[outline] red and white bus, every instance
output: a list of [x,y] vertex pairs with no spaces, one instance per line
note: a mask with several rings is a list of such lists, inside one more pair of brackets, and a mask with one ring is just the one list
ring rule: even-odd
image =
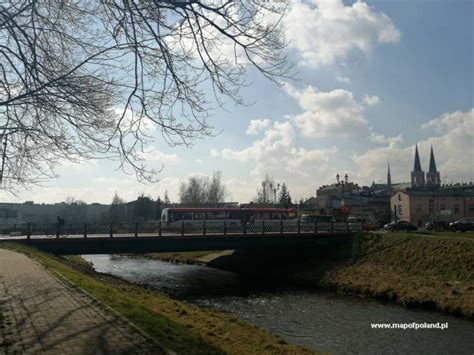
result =
[[161,219],[162,223],[169,227],[177,227],[183,225],[187,226],[202,225],[203,221],[211,225],[216,225],[223,224],[225,220],[228,225],[241,225],[245,222],[259,224],[264,220],[269,223],[272,221],[288,220],[296,218],[296,209],[272,208],[197,208],[177,207],[175,208],[166,208],[162,210]]

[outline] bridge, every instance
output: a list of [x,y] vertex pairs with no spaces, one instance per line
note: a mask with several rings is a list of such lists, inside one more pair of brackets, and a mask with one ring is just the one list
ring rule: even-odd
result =
[[67,255],[96,254],[105,254],[198,251],[211,250],[283,248],[292,248],[311,247],[317,245],[336,245],[351,238],[355,233],[361,229],[360,225],[345,223],[327,223],[303,224],[299,221],[284,223],[280,220],[273,223],[254,225],[206,225],[205,221],[202,225],[182,225],[174,228],[162,227],[160,223],[152,225],[127,224],[113,225],[70,225],[64,228],[49,228],[28,224],[25,231],[10,231],[10,235],[1,237],[0,241],[13,241],[35,247],[51,253]]

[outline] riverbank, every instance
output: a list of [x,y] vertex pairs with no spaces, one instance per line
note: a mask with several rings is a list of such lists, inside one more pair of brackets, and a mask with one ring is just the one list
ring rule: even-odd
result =
[[267,280],[293,285],[299,288],[321,288],[333,290],[342,293],[390,301],[403,306],[410,306],[433,309],[474,319],[474,233],[446,233],[367,233],[356,236],[352,245],[322,252],[318,249],[298,251],[298,257],[290,256],[284,253],[263,251],[236,253],[227,252],[223,257],[216,252],[180,253],[169,253],[147,254],[148,258],[181,263],[205,265],[236,272],[252,277],[251,273],[258,273],[258,280]]
[[303,347],[287,343],[283,340],[258,327],[249,324],[233,316],[212,311],[174,300],[159,292],[137,286],[116,278],[94,272],[90,265],[77,257],[61,258],[22,246],[10,244],[9,248],[23,253],[30,257],[35,259],[54,274],[58,275],[82,290],[91,295],[103,304],[127,319],[147,334],[162,347],[172,352],[181,353],[206,354],[223,353],[235,354],[246,353],[313,353]]
[[413,306],[440,310],[446,312],[465,316],[469,318],[474,318],[474,240],[471,235],[449,233],[433,235],[393,233],[363,234],[355,239],[351,260],[326,272],[320,281],[321,286],[340,292],[386,300],[405,306]]

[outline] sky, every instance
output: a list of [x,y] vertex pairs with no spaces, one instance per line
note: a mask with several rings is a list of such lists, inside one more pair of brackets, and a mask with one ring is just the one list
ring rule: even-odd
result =
[[140,184],[133,176],[125,175],[111,160],[90,161],[80,164],[64,163],[57,170],[59,177],[41,186],[33,186],[17,191],[15,195],[4,191],[0,192],[0,201],[18,202],[55,203],[71,197],[88,202],[110,203],[115,192],[128,202],[143,193],[153,198],[163,197],[166,190],[171,200],[177,201],[180,183],[193,175],[210,175],[217,170],[221,170],[228,193],[227,201],[248,202],[257,195],[257,189],[266,174],[277,182],[286,183],[294,200],[311,197],[319,186],[335,182],[336,174],[348,174],[350,180],[362,185],[386,181],[387,163],[391,166],[392,182],[409,182],[413,163],[415,144],[418,144],[423,170],[428,169],[429,149],[433,147],[442,182],[474,181],[474,55],[474,2],[470,0],[415,0],[387,1],[293,0],[284,20],[289,47],[290,59],[295,63],[296,75],[278,86],[251,69],[246,76],[251,84],[240,91],[244,99],[251,104],[240,107],[228,102],[224,109],[213,110],[209,121],[220,134],[194,142],[193,148],[167,147],[160,139],[159,131],[150,131],[157,139],[153,154],[149,154],[152,165],[164,167],[156,184]]

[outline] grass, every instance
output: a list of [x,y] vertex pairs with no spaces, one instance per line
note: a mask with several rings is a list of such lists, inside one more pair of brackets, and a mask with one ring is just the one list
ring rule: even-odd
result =
[[128,319],[154,339],[164,349],[183,354],[215,354],[226,353],[230,354],[253,353],[313,353],[303,347],[287,343],[280,338],[272,335],[266,331],[229,315],[202,309],[186,303],[176,301],[158,292],[140,287],[115,278],[99,275],[91,271],[90,265],[79,257],[59,258],[34,249],[19,245],[10,244],[9,248],[23,253],[36,259],[47,268],[59,274],[73,284],[88,292],[101,302]]
[[323,285],[333,287],[341,291],[391,300],[404,305],[412,305],[433,308],[474,318],[474,241],[469,238],[455,238],[449,233],[427,235],[400,233],[365,234],[358,237],[355,242],[353,254],[353,262],[328,272],[322,281]]

